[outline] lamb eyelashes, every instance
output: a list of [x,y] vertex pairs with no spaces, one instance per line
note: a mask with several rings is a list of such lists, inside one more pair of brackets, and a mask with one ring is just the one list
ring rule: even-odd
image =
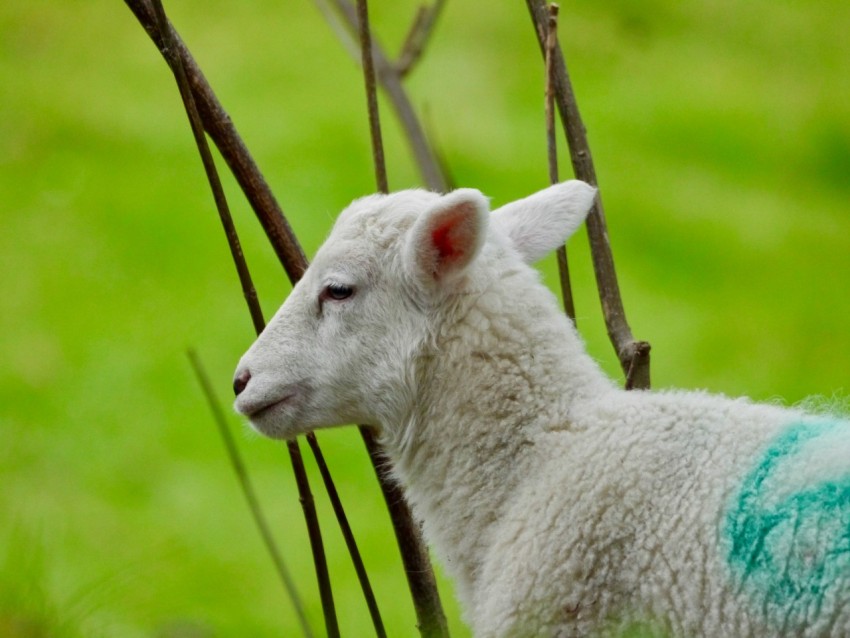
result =
[[354,293],[354,287],[342,284],[332,283],[325,287],[322,293],[322,297],[336,301],[341,301],[350,298]]
[[321,291],[318,298],[318,309],[320,317],[323,310],[324,302],[328,301],[335,302],[342,302],[352,297],[356,289],[352,286],[336,283],[328,283]]

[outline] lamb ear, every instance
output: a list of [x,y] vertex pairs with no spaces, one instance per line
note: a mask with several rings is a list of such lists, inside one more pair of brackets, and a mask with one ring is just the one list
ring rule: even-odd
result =
[[530,264],[538,260],[565,242],[578,229],[593,205],[597,190],[583,181],[571,180],[552,186],[523,199],[508,204],[494,211],[491,215],[491,224],[500,232],[511,239],[512,243],[522,256],[525,262]]
[[477,255],[484,241],[489,220],[489,201],[476,189],[458,189],[442,197],[419,217],[410,231],[405,250],[405,262],[416,278],[421,278],[431,282],[442,282],[461,274]]

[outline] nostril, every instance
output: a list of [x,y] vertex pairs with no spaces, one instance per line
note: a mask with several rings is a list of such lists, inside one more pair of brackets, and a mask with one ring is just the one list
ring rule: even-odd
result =
[[237,396],[242,393],[247,386],[251,378],[250,371],[246,369],[237,375],[234,380],[233,385],[234,392]]

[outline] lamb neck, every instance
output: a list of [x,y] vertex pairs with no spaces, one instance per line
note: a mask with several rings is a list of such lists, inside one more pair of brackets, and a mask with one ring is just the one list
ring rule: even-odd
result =
[[[585,352],[573,325],[546,300],[540,307],[515,304],[516,311],[487,317],[475,307],[464,314],[464,320],[442,332],[433,354],[422,357],[422,381],[412,423],[413,436],[408,450],[395,458],[397,472],[428,539],[456,581],[461,598],[468,595],[475,582],[489,537],[524,477],[533,472],[543,450],[537,449],[538,433],[550,426],[569,429],[576,404],[614,387]],[[529,321],[528,312],[549,316],[543,321]]]

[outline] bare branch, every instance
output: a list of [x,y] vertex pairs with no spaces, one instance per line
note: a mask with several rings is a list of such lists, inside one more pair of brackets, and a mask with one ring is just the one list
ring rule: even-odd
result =
[[[447,622],[441,604],[434,574],[423,539],[400,489],[386,470],[391,464],[378,443],[371,428],[361,425],[360,432],[378,477],[392,519],[416,613],[421,634],[426,637],[448,636]],[[366,90],[376,178],[381,192],[388,192],[388,183],[383,155],[374,73],[367,0],[357,0],[357,16]]]
[[444,638],[449,636],[447,621],[443,611],[435,577],[426,546],[419,526],[415,522],[406,499],[399,485],[395,482],[390,474],[391,462],[384,454],[374,437],[373,431],[368,426],[360,426],[360,431],[376,472],[388,510],[393,521],[394,530],[401,553],[409,586],[417,615],[417,623],[422,638]]
[[[608,236],[601,196],[597,194],[596,202],[587,220],[588,231],[594,268],[608,334],[618,356],[622,368],[634,388],[648,388],[650,384],[649,359],[650,346],[647,342],[635,341],[625,316]],[[596,186],[597,180],[584,126],[582,122],[560,45],[556,44],[552,61],[557,103],[570,150],[572,164],[576,177]],[[542,52],[545,57],[548,17],[548,12],[545,0],[526,0]]]
[[[426,187],[433,191],[444,192],[448,189],[448,183],[439,161],[416,115],[413,107],[402,85],[400,76],[395,66],[389,59],[378,42],[372,37],[372,57],[375,67],[376,77],[384,90],[399,120],[424,183]],[[348,0],[331,0],[334,7],[345,22],[350,32],[354,34],[359,34],[357,10]],[[321,11],[325,0],[315,0]],[[362,57],[358,52],[355,59],[362,64]],[[351,48],[346,44],[347,39],[342,40],[347,49]]]
[[389,193],[378,107],[374,62],[368,16],[368,5],[366,0],[357,0],[357,22],[359,26],[359,32],[361,55],[366,92],[369,123],[372,145],[372,151],[378,192]]
[[[643,341],[633,342],[633,350],[631,356],[629,368],[626,374],[625,390],[640,389],[648,389],[649,386],[648,373],[650,350],[650,343]],[[642,375],[647,375],[646,381]]]
[[326,631],[329,638],[339,638],[340,634],[330,582],[327,561],[323,547],[323,543],[314,501],[310,488],[299,445],[296,439],[288,439],[286,445],[296,479],[296,483],[299,493],[299,498],[305,518],[308,522],[308,533],[314,561],[314,568],[317,574],[324,618]]
[[[558,5],[553,3],[549,5],[549,14],[545,52],[545,74],[546,78],[545,103],[545,114],[549,175],[550,183],[555,184],[559,183],[557,148],[555,133],[554,106],[554,88],[553,59],[555,48],[557,44],[557,27]],[[562,244],[556,252],[560,284],[565,313],[576,324],[576,314],[570,278],[566,246]]]
[[420,59],[426,45],[433,32],[437,19],[445,5],[445,0],[436,0],[432,6],[423,5],[419,8],[403,45],[397,61],[394,68],[402,78],[406,76]]
[[[242,140],[186,47],[172,27],[176,44],[173,48],[180,52],[204,126],[215,142],[245,192],[264,228],[268,238],[292,282],[297,282],[309,264],[296,238]],[[388,464],[369,430],[360,428],[388,507],[413,595],[423,635],[432,636],[448,635],[432,569],[422,540],[403,495],[390,477],[382,471]],[[166,59],[162,35],[157,25],[149,0],[124,0]],[[296,452],[300,460],[300,451],[290,449],[291,459]],[[420,607],[426,611],[420,614]]]
[[378,638],[386,638],[386,632],[368,576],[367,572],[339,496],[315,434],[311,432],[305,436],[314,454],[314,457],[327,490],[336,516],[339,522],[344,539],[354,563],[354,568],[361,586],[374,627]]
[[545,76],[546,80],[545,97],[545,113],[549,175],[550,183],[555,184],[559,182],[558,169],[557,148],[555,136],[554,103],[555,92],[554,87],[553,58],[557,42],[557,28],[558,4],[549,4],[548,11],[547,31],[545,43]]
[[[261,332],[265,324],[259,304],[257,294],[250,275],[216,167],[204,133],[203,127],[189,83],[183,63],[170,29],[164,29],[163,53],[173,71],[187,114],[193,134],[215,202],[248,307],[257,333]],[[154,7],[157,21],[160,26],[169,24],[160,0],[154,0]]]
[[284,562],[258,501],[254,489],[235,442],[226,422],[224,414],[214,392],[213,387],[195,351],[189,350],[188,356],[208,403],[243,493],[260,534],[293,605],[304,635],[308,638],[312,638],[313,634],[306,617],[304,608],[294,582]]
[[[340,17],[327,0],[315,0],[316,5],[331,29],[353,60],[362,65],[361,50],[359,44],[350,26],[343,23]],[[373,51],[376,45],[373,41]]]
[[[205,135],[174,32],[171,28],[160,0],[152,0],[156,21],[162,36],[162,50],[174,73],[190,122],[196,144],[200,153],[243,290],[254,324],[256,334],[263,331],[265,324],[255,291],[221,184]],[[318,517],[316,513],[312,494],[297,442],[291,439],[287,445],[294,472],[310,540],[328,636],[339,637],[339,629]],[[235,445],[228,445],[228,450],[232,455]],[[333,499],[336,494],[335,488],[329,495]],[[245,472],[240,462],[239,467]]]
[[[235,128],[231,119],[218,100],[194,59],[173,26],[171,30],[175,41],[174,49],[179,52],[197,107],[205,128],[228,165],[253,209],[281,263],[292,281],[298,281],[307,267],[307,260],[267,183]],[[170,65],[178,58],[165,56],[164,51],[163,33],[158,27],[150,0],[124,0]]]

